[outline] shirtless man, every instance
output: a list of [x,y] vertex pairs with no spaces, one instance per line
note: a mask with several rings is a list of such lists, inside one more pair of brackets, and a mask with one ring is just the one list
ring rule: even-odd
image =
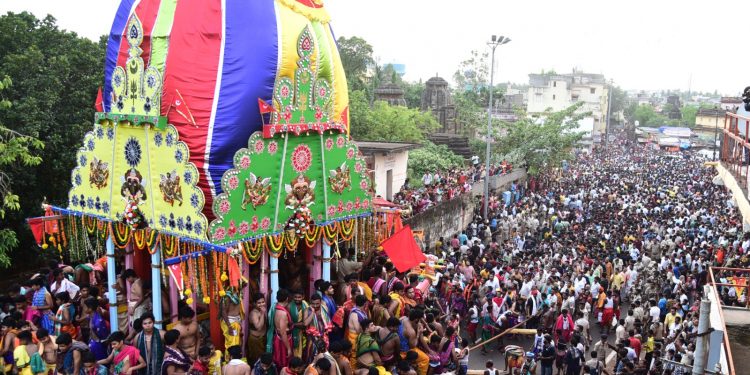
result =
[[173,328],[180,332],[178,347],[187,353],[192,359],[196,358],[200,341],[200,332],[199,327],[195,319],[195,313],[191,307],[187,306],[183,306],[178,313],[178,322]]
[[223,367],[222,372],[225,375],[251,375],[251,367],[246,363],[242,359],[242,350],[239,345],[235,345],[228,348],[227,351],[230,357],[230,361]]
[[222,319],[220,325],[224,338],[225,346],[228,348],[236,345],[240,345],[242,336],[241,329],[242,316],[239,296],[230,290],[226,290],[226,294],[221,300],[221,315]]
[[362,331],[358,337],[357,342],[357,369],[354,373],[361,373],[364,369],[366,375],[369,371],[369,368],[382,365],[382,361],[380,355],[380,348],[378,344],[378,332],[380,328],[372,323],[372,321],[368,319],[364,319],[361,323]]
[[275,327],[270,345],[270,350],[273,354],[274,362],[278,368],[283,369],[288,366],[293,354],[291,331],[292,323],[290,314],[288,309],[289,301],[289,294],[286,290],[282,289],[277,292],[277,301],[272,316]]
[[249,333],[247,343],[247,351],[248,363],[254,364],[265,350],[266,348],[266,339],[268,323],[267,319],[266,302],[264,294],[260,293],[256,293],[253,297],[253,308],[249,314],[249,323],[248,327]]
[[339,375],[352,375],[353,371],[349,360],[347,356],[349,350],[342,345],[349,342],[347,341],[333,341],[329,346],[329,350],[331,354],[336,362],[336,366],[338,369]]
[[399,319],[394,317],[392,317],[387,320],[386,327],[380,328],[378,334],[378,342],[380,346],[381,358],[386,369],[392,369],[396,364],[397,359],[396,356],[400,350],[400,342],[398,334],[401,323]]
[[399,335],[402,342],[408,343],[408,347],[406,347],[402,344],[401,350],[403,355],[410,350],[417,353],[418,357],[416,361],[417,367],[417,371],[419,375],[426,375],[429,367],[429,358],[422,349],[419,349],[420,339],[423,335],[425,328],[421,322],[424,316],[424,312],[419,309],[412,309],[409,313],[408,317],[403,317],[400,319],[403,327],[402,331]]
[[[352,345],[353,348],[356,348],[357,339],[362,330],[360,323],[365,320],[368,316],[365,310],[365,305],[367,301],[366,297],[363,295],[357,295],[354,300],[355,302],[355,306],[351,311],[349,315],[348,322],[347,338]],[[353,350],[350,356],[351,361],[356,359],[356,351]]]
[[161,365],[164,355],[164,331],[158,330],[154,328],[155,319],[152,313],[148,312],[141,316],[142,331],[136,335],[133,342],[135,347],[139,350],[146,363],[146,368],[142,371],[143,375],[159,375],[161,371]]
[[125,269],[122,274],[122,279],[126,281],[130,286],[130,293],[128,297],[128,314],[130,319],[131,326],[133,321],[140,316],[142,312],[140,306],[143,301],[143,288],[142,281],[137,276],[133,269]]
[[42,357],[46,364],[48,372],[54,374],[57,361],[57,352],[58,348],[55,342],[55,337],[50,336],[47,330],[42,328],[39,328],[36,333],[36,336],[40,346],[42,349]]

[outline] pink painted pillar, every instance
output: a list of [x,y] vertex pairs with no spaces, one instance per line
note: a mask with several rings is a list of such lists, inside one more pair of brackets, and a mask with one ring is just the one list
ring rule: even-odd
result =
[[178,306],[178,302],[179,298],[178,293],[178,289],[177,285],[172,277],[170,275],[169,279],[169,283],[170,311],[170,322],[177,322]]
[[264,249],[262,250],[261,259],[260,286],[260,292],[264,294],[267,298],[267,302],[271,303],[270,302],[269,289],[269,256],[266,250]]
[[308,285],[309,283],[309,295],[315,294],[314,283],[315,281],[322,278],[322,261],[321,238],[312,248],[312,265],[311,270],[309,274],[310,279]]
[[[245,315],[241,323],[241,341],[240,345],[243,350],[243,356],[245,353],[246,347],[244,344],[248,331],[248,318],[249,312],[251,308],[250,303],[251,303],[251,299],[249,287],[249,283],[245,283],[242,292],[243,297],[242,302],[243,310]],[[238,261],[242,269],[242,273],[245,278],[249,281],[250,273],[250,264],[243,264],[244,260],[240,259]]]
[[[125,249],[125,269],[133,269],[134,263],[134,250],[130,242]],[[129,282],[126,282],[126,298],[129,303],[131,295],[131,286]]]

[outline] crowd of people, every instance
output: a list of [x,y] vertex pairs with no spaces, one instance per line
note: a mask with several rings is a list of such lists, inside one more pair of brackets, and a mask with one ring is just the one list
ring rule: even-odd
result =
[[[478,158],[472,157],[472,166],[465,168],[456,168],[445,171],[432,171],[424,173],[418,184],[412,184],[408,179],[399,192],[394,195],[393,202],[401,208],[404,216],[408,216],[422,212],[443,202],[451,200],[465,193],[470,192],[474,183],[483,179],[485,175],[485,166],[480,164]],[[513,165],[504,160],[503,162],[490,165],[490,176],[502,175],[512,172]]]
[[[431,375],[445,373],[467,374],[470,355],[486,355],[486,375],[500,374],[493,362],[503,363],[502,370],[515,374],[686,374],[694,360],[700,303],[709,266],[747,267],[750,236],[743,234],[742,221],[727,189],[712,182],[713,172],[692,152],[674,154],[640,148],[622,140],[604,151],[580,155],[564,169],[541,175],[514,204],[504,205],[495,199],[487,219],[478,216],[462,233],[447,235],[425,250],[429,261],[408,272],[399,272],[385,255],[374,250],[361,262],[345,255],[336,262],[338,281],[314,281],[315,294],[283,289],[276,291],[274,305],[267,294],[254,293],[249,311],[243,311],[239,297],[229,294],[222,303],[221,323],[226,351],[218,351],[196,321],[196,311],[182,303],[173,328],[160,331],[148,305],[150,285],[140,281],[129,268],[121,272],[116,289],[121,296],[130,284],[127,309],[117,327],[110,327],[101,285],[76,276],[76,269],[60,265],[10,289],[2,304],[0,353],[6,374],[131,375],[217,374],[236,375]],[[747,288],[723,287],[721,293],[727,303],[745,305]],[[438,186],[470,176],[449,174],[434,176],[426,186]],[[723,272],[723,280],[749,275]],[[517,327],[512,336],[498,334]],[[524,335],[532,337],[528,345],[520,338]]]

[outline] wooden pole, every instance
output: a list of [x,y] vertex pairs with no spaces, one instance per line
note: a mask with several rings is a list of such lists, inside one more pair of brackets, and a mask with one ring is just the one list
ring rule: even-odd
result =
[[526,324],[526,322],[542,314],[538,313],[537,314],[528,319],[523,321],[523,322],[518,323],[512,327],[509,328],[497,335],[487,340],[480,343],[469,348],[469,352],[479,347],[481,347],[509,333],[513,330],[521,326]]

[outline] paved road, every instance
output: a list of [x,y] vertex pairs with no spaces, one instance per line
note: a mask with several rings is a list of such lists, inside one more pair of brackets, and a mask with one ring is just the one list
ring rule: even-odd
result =
[[[497,340],[489,346],[494,349],[486,355],[481,353],[481,346],[471,351],[469,361],[469,368],[473,370],[481,370],[485,369],[485,362],[490,359],[493,360],[495,367],[504,371],[504,360],[502,351],[498,352],[498,346],[501,351],[502,346],[507,345],[517,345],[523,347],[527,352],[533,343],[533,336],[527,335],[517,335],[511,338],[509,335],[504,337],[501,345],[497,344],[501,340]],[[591,332],[591,336],[595,343],[599,340],[601,333],[601,329],[594,319],[590,322]],[[615,352],[608,348],[607,368],[612,369],[614,365]],[[611,344],[615,345],[614,332],[612,329],[607,341]],[[590,359],[590,354],[591,348],[585,355],[586,360]],[[623,313],[627,313],[627,304],[623,308]],[[540,373],[539,366],[536,373]],[[462,330],[462,335],[466,333]]]

